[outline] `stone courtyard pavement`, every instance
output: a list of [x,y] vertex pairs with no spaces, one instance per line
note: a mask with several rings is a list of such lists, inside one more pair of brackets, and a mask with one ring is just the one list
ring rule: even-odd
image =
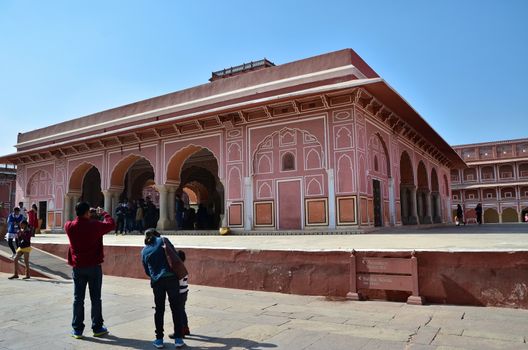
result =
[[[528,349],[528,310],[438,305],[412,306],[400,303],[376,301],[358,302],[325,300],[324,298],[208,287],[191,285],[187,309],[192,335],[185,340],[189,349],[288,349],[425,349]],[[8,281],[8,274],[0,274],[0,349],[154,349],[151,344],[154,337],[153,314],[153,297],[147,280],[142,280],[105,276],[103,284],[103,312],[110,334],[104,338],[93,338],[89,331],[85,340],[75,340],[69,336],[71,318],[72,282],[37,279]],[[166,313],[166,329],[170,329],[169,314]],[[175,348],[166,336],[166,348]],[[91,328],[88,321],[87,331]],[[87,312],[90,304],[87,300]]]

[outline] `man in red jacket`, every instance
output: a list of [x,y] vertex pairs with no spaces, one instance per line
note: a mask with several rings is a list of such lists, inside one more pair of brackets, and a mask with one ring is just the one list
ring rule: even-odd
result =
[[78,202],[75,208],[77,217],[73,220],[65,223],[65,230],[69,239],[70,245],[68,253],[68,264],[73,267],[72,275],[74,283],[74,293],[72,331],[71,336],[79,340],[83,337],[84,323],[84,305],[86,286],[88,283],[90,293],[92,328],[95,337],[99,337],[108,333],[103,321],[102,312],[101,290],[102,286],[102,271],[101,264],[104,260],[103,243],[103,236],[115,228],[115,223],[112,217],[107,213],[98,208],[98,212],[105,218],[103,222],[90,218],[90,207],[88,203],[84,202]]

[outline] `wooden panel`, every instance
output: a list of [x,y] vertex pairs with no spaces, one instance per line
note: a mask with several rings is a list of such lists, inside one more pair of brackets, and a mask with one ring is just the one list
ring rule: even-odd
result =
[[376,289],[389,290],[408,291],[412,291],[413,287],[413,280],[412,276],[391,275],[377,274],[373,275],[365,274],[357,274],[357,289]]
[[50,211],[47,214],[47,223],[46,228],[48,229],[53,227],[54,219],[54,212]]
[[339,225],[344,225],[357,224],[356,211],[356,196],[349,196],[347,197],[336,197],[337,203],[337,210],[338,216],[337,220]]
[[357,272],[366,273],[382,273],[389,274],[387,273],[404,274],[412,274],[412,268],[411,259],[403,258],[384,258],[368,257],[364,257],[356,260],[356,266]]
[[57,228],[61,228],[63,226],[62,217],[62,213],[58,212],[56,212],[55,215],[55,221],[54,226]]
[[369,198],[367,201],[368,211],[369,222],[370,224],[374,224],[374,207],[373,200]]
[[229,210],[228,223],[229,226],[236,226],[240,227],[243,226],[243,207],[242,203],[234,203],[229,206]]
[[255,226],[261,226],[274,227],[274,208],[273,201],[267,201],[263,202],[254,202],[254,214]]
[[361,224],[368,224],[368,203],[367,198],[362,197],[361,199],[360,197],[360,206],[361,220]]
[[327,204],[327,198],[321,198],[317,199],[305,199],[306,217],[306,225],[328,225]]

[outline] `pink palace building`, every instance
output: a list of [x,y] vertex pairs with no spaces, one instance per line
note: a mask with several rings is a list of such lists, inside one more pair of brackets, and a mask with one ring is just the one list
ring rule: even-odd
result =
[[456,213],[456,208],[459,203],[463,207],[467,221],[475,221],[476,215],[474,210],[477,204],[481,203],[483,210],[483,223],[508,223],[527,222],[528,206],[528,139],[518,139],[453,146],[469,167],[462,169],[451,169],[453,217]]
[[242,230],[349,230],[361,227],[426,224],[451,221],[450,169],[465,168],[463,160],[427,123],[412,107],[350,48],[276,66],[267,59],[213,72],[209,83],[19,134],[16,153],[0,157],[0,161],[17,165],[16,200],[30,205],[37,202],[49,229],[60,229],[66,220],[73,217],[75,203],[82,199],[113,212],[121,198],[135,199],[150,194],[159,207],[158,229],[169,230],[176,228],[175,199],[183,192],[194,203],[202,203],[218,218],[216,224]]

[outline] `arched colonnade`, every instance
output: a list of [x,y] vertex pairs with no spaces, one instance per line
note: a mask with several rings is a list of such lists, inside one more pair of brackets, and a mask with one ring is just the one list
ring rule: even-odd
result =
[[[441,223],[443,217],[441,195],[437,171],[434,167],[428,172],[424,162],[420,160],[415,168],[407,151],[402,151],[400,158],[400,200],[402,224],[407,225],[424,224]],[[445,191],[449,191],[448,182],[445,174],[443,179]],[[446,198],[450,197],[445,193]],[[446,206],[450,206],[449,202]]]
[[173,229],[177,228],[176,212],[180,209],[177,203],[185,203],[189,209],[192,205],[194,211],[202,206],[208,210],[213,217],[209,224],[214,228],[219,227],[224,216],[223,197],[223,186],[218,175],[218,159],[208,148],[194,145],[189,145],[174,153],[166,163],[163,176],[156,176],[155,164],[151,164],[148,158],[140,154],[128,154],[109,167],[108,178],[103,182],[101,176],[102,172],[97,165],[87,161],[78,165],[71,172],[67,181],[67,191],[64,202],[64,220],[72,219],[75,215],[75,204],[80,201],[86,201],[93,207],[100,206],[113,215],[119,203],[126,201],[130,202],[144,200],[147,196],[158,209],[157,220],[157,228],[162,230]]

